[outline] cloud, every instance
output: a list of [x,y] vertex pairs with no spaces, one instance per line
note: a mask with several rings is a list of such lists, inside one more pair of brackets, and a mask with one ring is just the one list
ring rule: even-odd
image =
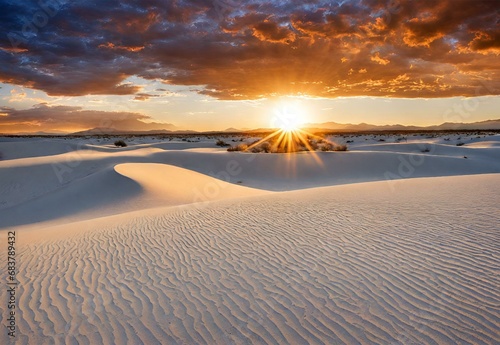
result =
[[295,40],[295,34],[285,27],[280,27],[277,23],[266,20],[266,21],[256,24],[253,28],[253,35],[260,40],[275,43],[289,43]]
[[381,57],[379,52],[375,52],[375,54],[370,57],[370,60],[382,65],[386,65],[390,63],[390,60],[385,58],[383,58]]
[[159,97],[159,95],[143,93],[137,93],[135,97],[134,96],[134,100],[143,101],[145,101],[151,98],[158,97]]
[[142,114],[130,112],[116,112],[85,110],[80,107],[68,106],[52,106],[42,103],[27,109],[19,110],[9,107],[0,107],[0,133],[12,133],[21,131],[51,131],[56,130],[72,132],[82,130],[94,128],[113,128],[127,131],[142,131],[166,129],[175,129],[176,127],[171,124],[165,123],[152,122],[150,117]]
[[238,3],[231,0],[199,0],[163,2],[159,0],[127,1],[110,0],[104,5],[88,2],[69,2],[57,8],[54,15],[46,14],[46,25],[33,21],[34,14],[44,10],[35,2],[8,3],[0,17],[5,34],[0,39],[0,81],[45,91],[50,95],[74,96],[91,94],[134,95],[138,101],[149,99],[139,86],[124,82],[129,76],[136,76],[175,85],[197,86],[199,93],[221,99],[252,99],[290,94],[304,94],[323,97],[356,96],[425,97],[471,96],[500,93],[500,31],[498,27],[498,2],[488,0],[423,0],[419,1],[347,0],[338,3],[324,0],[311,2],[254,0]]
[[500,54],[500,29],[496,29],[498,30],[494,30],[487,32],[476,32],[473,40],[468,43],[467,47],[472,51],[489,53],[490,52]]
[[19,91],[15,89],[12,89],[10,92],[9,102],[20,102],[26,99],[26,92],[22,91]]
[[123,50],[131,52],[138,52],[144,49],[146,47],[142,46],[125,46],[115,45],[114,43],[108,42],[105,44],[100,44],[98,47],[100,48],[116,50]]

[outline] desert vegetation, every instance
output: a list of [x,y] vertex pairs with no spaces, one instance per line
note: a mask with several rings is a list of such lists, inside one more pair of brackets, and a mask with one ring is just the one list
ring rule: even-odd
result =
[[322,137],[314,136],[302,136],[294,134],[290,134],[286,139],[278,136],[272,136],[261,140],[257,140],[247,145],[248,144],[241,143],[237,145],[230,146],[227,151],[232,152],[239,151],[243,151],[255,153],[286,153],[310,151],[347,151],[348,147],[344,144],[337,144],[327,140]]
[[127,145],[125,141],[121,140],[118,140],[114,142],[114,145],[117,147],[127,147]]
[[231,145],[229,144],[224,141],[220,139],[219,138],[216,142],[216,145],[222,147],[227,147]]
[[248,149],[248,145],[246,144],[239,144],[237,145],[231,146],[226,150],[230,152],[239,151],[246,151]]

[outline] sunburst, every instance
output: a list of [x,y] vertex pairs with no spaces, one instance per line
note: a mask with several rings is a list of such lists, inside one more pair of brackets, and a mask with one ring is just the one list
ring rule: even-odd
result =
[[305,121],[304,111],[301,111],[301,107],[296,104],[292,106],[282,106],[279,110],[275,111],[275,115],[271,121],[271,124],[276,130],[248,147],[246,150],[250,151],[254,148],[267,142],[269,143],[268,148],[270,152],[279,153],[285,153],[289,154],[302,151],[309,151],[317,162],[321,165],[321,161],[316,152],[315,142],[324,141],[324,138],[318,136],[305,130],[302,127]]
[[261,139],[248,147],[247,151],[264,143],[269,142],[271,146],[271,152],[284,153],[290,154],[295,152],[304,151],[309,151],[314,155],[318,162],[320,161],[315,152],[315,148],[311,145],[311,140],[324,140],[324,139],[316,135],[298,127],[287,124]]

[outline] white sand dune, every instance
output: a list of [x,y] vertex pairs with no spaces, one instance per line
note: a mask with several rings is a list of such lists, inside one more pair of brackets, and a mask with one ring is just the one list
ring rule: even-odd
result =
[[137,142],[128,140],[130,146],[123,148],[118,148],[113,144],[117,138],[106,139],[64,138],[5,138],[0,137],[0,161],[24,158],[49,156],[65,154],[69,152],[90,150],[92,151],[113,153],[118,152],[124,152],[147,148],[162,150],[183,150],[187,149],[214,148],[214,141],[187,142],[178,140],[172,141],[153,140],[149,138],[137,139]]
[[[419,153],[369,152],[358,151],[343,153],[326,152],[316,154],[279,155],[174,151],[164,151],[146,148],[133,151],[109,153],[89,151],[81,151],[46,157],[27,158],[0,162],[0,227],[12,226],[54,220],[62,222],[81,220],[142,209],[176,204],[180,194],[184,194],[182,203],[211,200],[224,196],[246,195],[242,188],[232,192],[234,187],[250,187],[255,189],[280,191],[369,181],[386,180],[391,185],[397,185],[397,179],[412,177],[458,175],[500,172],[500,150],[496,148],[490,149],[470,149],[478,152],[469,154],[468,158],[430,155]],[[114,170],[116,165],[140,163],[143,168],[146,164],[163,163],[189,169],[183,177],[172,168],[162,176],[151,170],[133,174],[133,178],[121,175]],[[198,179],[194,174],[204,174],[205,180]],[[172,195],[164,188],[171,189]]]
[[80,145],[76,142],[69,140],[38,138],[32,138],[28,139],[24,138],[0,138],[0,160],[8,160],[33,157],[39,157],[63,154],[64,153],[74,151],[80,148],[84,147],[84,145]]
[[196,202],[204,203],[213,200],[265,194],[269,192],[231,184],[212,177],[178,167],[163,164],[141,163],[118,164],[113,168],[106,168],[62,186],[40,196],[6,209],[0,220],[0,227],[10,227],[24,224],[37,223],[48,221],[60,223],[72,222],[156,207],[188,204]]
[[[498,202],[500,193],[500,174],[401,180],[393,191],[385,181],[328,187],[212,202],[201,207],[197,204],[180,208],[170,207],[109,217],[32,231],[17,230],[19,273],[18,344],[395,344],[499,344],[500,298],[498,292],[500,263],[498,256],[500,245]],[[140,165],[131,164],[116,168],[147,190],[152,182],[142,178]],[[149,173],[164,174],[163,167],[146,167]],[[5,332],[0,332],[2,343],[8,343]],[[3,318],[7,310],[2,302],[0,313]],[[6,300],[6,289],[1,289],[1,300]],[[4,263],[6,254],[2,247],[0,258]]]
[[[122,150],[112,147],[113,139],[102,141],[52,139],[23,142],[17,139],[0,140],[0,243],[6,243],[7,230],[15,230],[18,268],[17,344],[500,344],[500,261],[498,257],[500,250],[500,136],[472,137],[462,147],[439,138],[401,143],[379,143],[361,138],[346,152],[299,153],[294,155],[229,153],[210,142],[188,143],[138,140]],[[0,261],[7,262],[6,245],[0,245]],[[0,319],[5,324],[6,304],[0,302]],[[0,344],[11,344],[6,332],[0,332]],[[7,289],[1,289],[0,300],[7,301]]]
[[[388,181],[391,186],[397,185],[397,179],[422,177],[493,173],[500,172],[500,148],[490,144],[498,142],[489,137],[486,148],[473,148],[427,143],[409,143],[377,144],[355,147],[352,152],[319,152],[315,154],[305,153],[290,155],[229,153],[223,150],[203,147],[180,150],[165,150],[155,147],[153,143],[119,149],[102,146],[100,150],[96,150],[97,145],[58,139],[31,142],[31,146],[25,144],[20,151],[26,158],[0,160],[0,228],[42,222],[71,222],[143,209],[246,195],[243,186],[262,190],[279,191],[372,181]],[[159,163],[189,170],[182,174],[171,166],[163,175],[151,168]],[[139,164],[135,169],[127,168],[131,175],[117,173],[114,169],[122,164]],[[53,154],[61,150],[62,144],[79,149],[59,154]],[[40,156],[41,150],[46,149],[52,143],[49,156]],[[429,148],[429,152],[422,152],[424,148]],[[182,194],[182,201],[177,200]]]
[[479,141],[481,142],[476,142],[464,145],[467,147],[480,148],[485,148],[500,147],[500,141]]

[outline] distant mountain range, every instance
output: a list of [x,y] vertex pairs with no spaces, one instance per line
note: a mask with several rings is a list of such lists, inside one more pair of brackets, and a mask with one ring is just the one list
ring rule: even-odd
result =
[[239,129],[231,127],[226,129],[225,128],[224,132],[231,132],[231,133],[244,131],[244,129]]
[[140,121],[136,120],[134,121],[129,121],[125,123],[119,123],[114,127],[98,127],[77,132],[70,134],[75,135],[105,135],[110,134],[114,135],[131,134],[164,134],[173,132],[179,130],[180,128],[172,124],[168,123],[164,123],[152,122],[147,123]]
[[23,132],[13,133],[13,135],[18,135],[22,136],[26,135],[37,136],[56,136],[58,135],[63,136],[68,134],[67,132],[54,130],[55,131],[45,132],[47,131],[28,132]]
[[128,134],[137,135],[160,134],[168,134],[177,133],[181,134],[186,133],[197,133],[199,132],[188,130],[179,130],[161,129],[157,129],[142,131],[135,131],[127,130],[112,128],[95,128],[87,130],[72,133],[69,135],[124,135]]
[[[334,122],[316,123],[309,123],[301,126],[309,131],[324,131],[326,130],[351,132],[366,131],[403,131],[434,130],[438,131],[443,130],[485,130],[500,129],[500,119],[469,123],[457,123],[447,122],[440,125],[426,126],[410,126],[398,124],[392,125],[376,125],[364,123],[356,124],[343,124]],[[121,131],[111,128],[107,129],[97,128],[91,130],[75,133],[77,135],[106,134],[150,134],[187,133],[200,133],[196,131],[186,130],[157,130],[132,132],[128,131]],[[250,132],[260,132],[273,130],[269,128],[262,128],[250,130],[246,128],[240,129],[231,127],[219,132],[231,133]],[[209,131],[214,133],[219,131]]]
[[334,122],[319,123],[312,123],[306,124],[302,127],[312,131],[319,130],[356,131],[400,131],[431,130],[485,130],[500,129],[500,119],[469,123],[455,123],[447,122],[440,125],[426,126],[409,126],[397,124],[395,125],[374,125],[365,123],[357,124],[342,124]]
[[[364,123],[356,124],[343,124],[334,122],[316,123],[309,123],[302,126],[305,130],[311,132],[331,131],[348,132],[390,131],[433,131],[456,130],[500,130],[500,119],[468,123],[457,123],[447,122],[439,125],[427,126],[408,126],[399,124],[391,125],[376,125]],[[220,131],[208,131],[202,132],[191,130],[181,130],[177,127],[171,124],[163,124],[167,128],[162,128],[143,130],[131,130],[112,128],[94,128],[73,133],[68,133],[60,131],[42,132],[32,132],[16,133],[16,135],[35,135],[39,136],[58,135],[76,135],[80,136],[85,135],[144,135],[167,134],[185,134],[208,133],[252,133],[267,132],[275,130],[271,128],[247,129],[249,128],[239,129],[231,127]],[[155,127],[161,125],[155,123]]]

